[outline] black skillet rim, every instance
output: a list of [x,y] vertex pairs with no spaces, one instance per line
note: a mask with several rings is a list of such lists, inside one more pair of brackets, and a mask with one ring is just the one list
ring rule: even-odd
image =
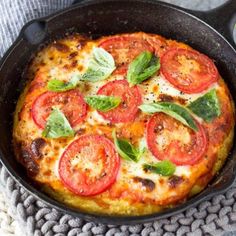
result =
[[[92,214],[80,211],[79,209],[73,208],[63,204],[51,198],[42,192],[38,190],[21,178],[6,161],[1,150],[0,151],[1,163],[6,167],[9,173],[17,183],[24,187],[27,191],[35,197],[51,207],[56,209],[66,214],[70,214],[73,216],[81,218],[88,221],[93,221],[98,223],[102,223],[116,225],[127,224],[131,225],[132,224],[145,223],[164,218],[166,218],[184,211],[191,207],[195,206],[201,202],[208,199],[213,196],[221,193],[225,191],[232,186],[236,177],[235,171],[230,175],[232,175],[225,185],[220,187],[218,186],[207,187],[204,191],[192,198],[181,204],[169,209],[162,212],[155,213],[141,216],[118,216],[110,215]],[[36,21],[45,21],[47,22],[56,17],[70,11],[70,10],[86,6],[99,4],[99,2],[107,2],[118,1],[116,0],[101,0],[96,2],[90,1],[78,4],[71,6],[52,14],[51,15],[33,20],[24,25],[19,35],[11,47],[6,52],[1,60],[0,65],[0,70],[1,70],[5,62],[10,54],[14,52],[14,50],[17,46],[23,39],[23,34],[25,29],[31,24]],[[200,19],[191,14],[186,10],[172,5],[167,3],[160,2],[148,0],[149,1],[141,0],[128,0],[134,2],[143,2],[152,4],[163,5],[176,11],[187,15],[202,23],[211,30],[212,30],[228,44],[236,54],[235,49],[230,45],[226,39],[213,28],[209,25]],[[236,168],[236,162],[233,167],[234,171]]]

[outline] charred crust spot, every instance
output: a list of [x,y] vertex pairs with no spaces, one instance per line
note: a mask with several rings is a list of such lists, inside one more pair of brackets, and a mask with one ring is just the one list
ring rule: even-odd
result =
[[174,98],[173,97],[166,94],[160,94],[159,97],[160,101],[165,102],[173,102]]
[[154,190],[155,188],[155,184],[152,180],[144,178],[138,177],[134,177],[133,180],[135,183],[139,183],[138,182],[142,184],[146,189],[149,193],[150,192]]
[[168,183],[170,187],[171,188],[175,188],[184,181],[184,178],[180,176],[172,175],[174,176],[169,177],[168,182]]
[[22,165],[26,167],[27,171],[30,176],[34,176],[38,174],[39,170],[39,166],[34,159],[32,153],[26,149],[22,149],[21,152],[21,156],[20,161]]
[[77,64],[77,60],[73,60],[70,66],[73,68],[74,66],[75,68]]
[[61,52],[65,53],[69,51],[70,50],[68,46],[62,43],[56,42],[55,41],[52,45],[54,48]]
[[76,48],[80,50],[86,45],[87,41],[88,40],[80,40],[76,47],[78,47]]
[[78,54],[79,53],[75,51],[75,52],[70,53],[68,57],[69,61],[70,60],[77,56]]
[[81,128],[77,130],[76,133],[76,134],[80,135],[84,134],[86,130],[83,128]]
[[42,148],[46,145],[46,141],[42,138],[38,138],[34,140],[33,140],[31,144],[31,150],[36,159],[38,159],[42,157],[42,152],[41,154]]
[[177,102],[183,105],[185,105],[187,103],[186,99],[184,99],[180,97],[173,97],[169,95],[165,94],[160,94],[159,96],[159,100],[162,102]]

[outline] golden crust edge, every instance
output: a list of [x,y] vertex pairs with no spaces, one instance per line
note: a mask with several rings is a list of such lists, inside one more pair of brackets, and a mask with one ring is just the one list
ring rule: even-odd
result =
[[[140,215],[149,214],[154,212],[161,211],[165,208],[154,205],[148,204],[145,204],[145,211],[143,211],[143,205],[139,203],[140,204],[133,204],[135,203],[130,204],[126,201],[122,200],[117,200],[121,203],[122,201],[123,203],[124,212],[120,214],[123,215]],[[220,170],[224,163],[232,146],[233,142],[234,132],[233,127],[232,127],[228,136],[221,145],[217,153],[217,159],[213,167],[213,171],[212,173],[214,174]],[[27,94],[30,85],[30,81],[29,81],[26,86],[18,101],[14,115],[13,130],[14,130],[18,123],[18,113],[20,112],[24,102],[25,97]],[[88,207],[83,206],[83,208],[87,211],[89,211],[93,213],[97,213],[95,209],[97,208],[93,205],[91,205],[91,210],[88,210]],[[53,197],[56,199],[60,199],[63,198],[63,194],[62,196],[57,196],[53,194],[50,189],[49,191],[45,190],[47,192]],[[112,214],[116,211],[121,209],[117,209],[119,206],[115,207],[114,206],[114,211],[110,210],[112,211],[107,210],[107,214]],[[232,99],[230,99],[232,104],[232,108],[234,109],[234,104]],[[137,209],[137,213],[133,209],[133,208]],[[139,207],[142,211],[143,212],[139,212]],[[70,201],[66,203],[70,205]],[[211,179],[209,178],[208,182]],[[97,203],[94,204],[97,206]]]

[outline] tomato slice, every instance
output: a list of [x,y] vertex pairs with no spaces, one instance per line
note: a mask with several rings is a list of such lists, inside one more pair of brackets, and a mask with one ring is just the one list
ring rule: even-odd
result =
[[48,91],[38,96],[34,102],[32,106],[32,112],[31,110],[32,117],[34,121],[39,127],[43,129],[45,127],[47,119],[50,114],[52,110],[52,107],[56,106],[57,107],[62,111],[67,118],[72,127],[73,127],[79,123],[79,122],[83,121],[86,116],[87,112],[87,105],[84,100],[82,96],[78,90],[69,90],[71,91],[61,92],[54,92]]
[[113,123],[125,122],[129,122],[134,120],[138,111],[138,106],[141,105],[142,101],[140,92],[137,86],[129,87],[128,81],[124,80],[117,80],[109,82],[100,88],[97,94],[100,95],[112,96],[116,96],[121,98],[121,102],[119,106],[109,111],[105,112],[99,112],[104,118],[112,122]]
[[99,44],[99,47],[102,47],[112,55],[114,59],[116,64],[117,70],[114,71],[115,74],[123,74],[125,70],[126,71],[127,71],[128,65],[131,61],[141,53],[144,51],[148,51],[153,52],[154,48],[150,45],[148,41],[142,37],[135,36],[129,35],[131,36],[125,35],[127,36],[118,36],[110,37]]
[[119,169],[120,163],[120,159],[114,148],[113,143],[108,139],[103,136],[99,135],[84,135],[79,138],[71,143],[66,149],[62,155],[59,162],[59,175],[62,181],[67,188],[74,193],[78,195],[85,196],[89,196],[98,194],[104,191],[108,188],[115,182]]
[[217,69],[211,59],[204,55],[198,52],[192,50],[184,49],[170,49],[162,56],[161,61],[161,72],[170,83],[175,87],[181,91],[190,94],[195,93],[199,93],[206,89],[213,83],[217,81],[219,77]]
[[185,126],[181,123],[173,118],[165,114],[161,113],[157,113],[151,117],[147,125],[147,142],[149,149],[156,158],[160,160],[168,159],[177,165],[193,165],[200,161],[206,151],[208,143],[206,134],[204,130],[200,124],[197,121],[198,131],[196,132]]

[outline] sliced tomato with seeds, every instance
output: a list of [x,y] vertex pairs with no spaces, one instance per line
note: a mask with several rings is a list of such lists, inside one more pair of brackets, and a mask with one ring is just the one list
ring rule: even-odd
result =
[[107,51],[112,55],[114,59],[116,64],[117,70],[114,71],[114,74],[122,74],[127,71],[128,67],[128,64],[141,53],[144,51],[147,51],[154,52],[154,48],[152,47],[148,41],[141,36],[135,36],[129,35],[131,36],[125,35],[127,36],[116,36],[110,37],[101,42],[98,46],[103,48]]
[[114,148],[113,143],[108,139],[103,136],[99,135],[84,135],[79,138],[71,143],[66,149],[62,155],[59,162],[59,176],[63,183],[69,190],[78,195],[84,196],[88,196],[95,195],[101,193],[111,186],[116,180],[117,175],[119,170],[120,163],[120,159]]
[[137,86],[129,87],[128,81],[124,80],[117,80],[109,82],[100,88],[97,94],[99,95],[114,96],[119,97],[121,98],[121,102],[119,106],[109,111],[105,112],[99,112],[99,114],[103,116],[106,119],[112,122],[113,123],[126,122],[130,122],[134,120],[138,111],[138,106],[141,105],[142,100],[140,92]]
[[206,152],[208,144],[207,136],[202,126],[197,122],[198,132],[194,131],[173,118],[165,114],[161,113],[157,113],[151,117],[147,125],[147,129],[146,131],[148,148],[157,159],[162,160],[169,160],[178,165],[193,165],[199,162],[203,157]]
[[78,90],[69,90],[71,91],[61,92],[54,92],[48,91],[38,96],[34,102],[32,106],[31,114],[34,121],[40,128],[44,129],[45,125],[46,125],[47,119],[50,114],[52,110],[52,107],[58,107],[64,114],[72,127],[76,126],[79,123],[85,119],[87,112],[87,105],[84,100],[81,94]]
[[208,88],[212,84],[218,80],[219,76],[217,69],[212,60],[205,55],[202,54],[193,50],[183,49],[171,49],[164,54],[161,59],[161,71],[165,78],[175,87],[181,91],[190,94],[195,93],[199,93]]

